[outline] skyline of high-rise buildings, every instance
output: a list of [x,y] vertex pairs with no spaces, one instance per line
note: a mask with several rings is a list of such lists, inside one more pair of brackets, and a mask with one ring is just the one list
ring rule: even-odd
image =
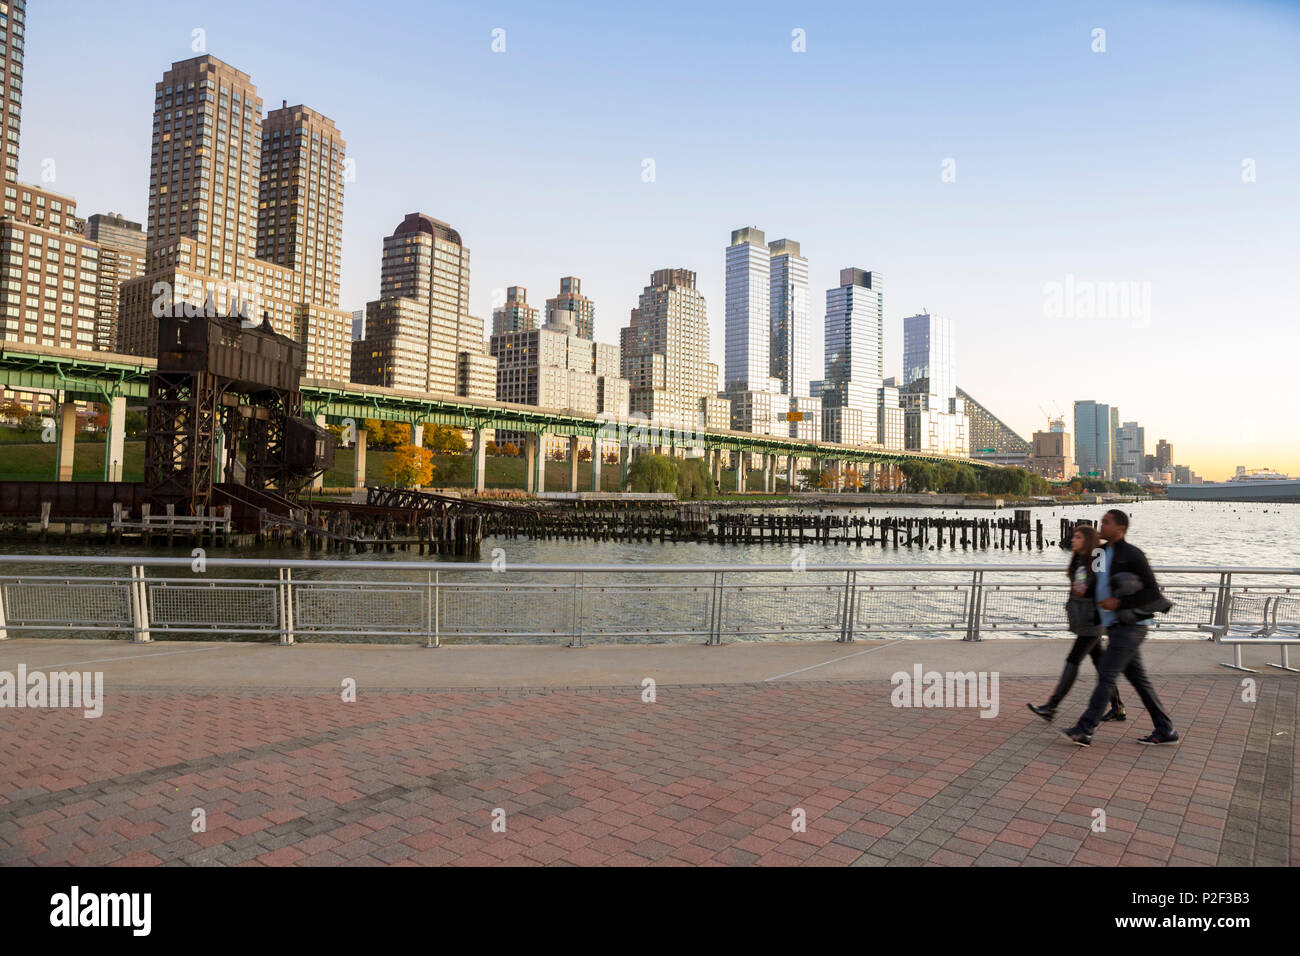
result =
[[[352,377],[353,312],[339,310],[345,142],[331,119],[304,105],[283,105],[263,116],[261,98],[249,75],[208,54],[173,63],[155,86],[148,231],[121,217],[123,227],[98,214],[88,224],[76,219],[74,202],[44,190],[6,197],[6,213],[16,214],[20,200],[33,225],[61,227],[86,238],[79,260],[64,256],[75,286],[96,291],[93,321],[62,302],[60,327],[23,322],[20,333],[6,307],[5,336],[100,350],[112,339],[119,350],[150,355],[153,311],[185,301],[229,313],[266,312],[275,328],[307,345],[307,378],[340,380]],[[895,445],[891,395],[883,381],[883,296],[878,275],[854,269],[870,291],[853,303],[853,284],[828,291],[825,374],[814,389],[807,358],[808,262],[793,239],[766,241],[764,231],[751,227],[734,231],[727,255],[726,376],[703,392],[696,416],[731,405],[730,426],[771,434]],[[455,305],[439,317],[452,337],[450,366],[445,352],[392,349],[392,365],[359,373],[420,388],[439,378],[463,395],[496,377],[480,321],[468,313],[468,253],[457,241],[464,283],[442,297],[416,288],[418,270],[384,256],[379,310],[389,313],[376,329],[410,333],[410,298],[432,314],[453,298]],[[951,416],[955,375],[949,325],[927,315],[939,345],[949,336],[943,374],[927,375],[939,409],[908,393],[906,384],[934,362],[935,345],[926,362],[915,366],[905,321],[904,386],[899,389],[900,407]],[[547,324],[561,311],[572,315],[579,337],[594,334],[594,308],[575,277],[562,277],[560,295],[547,300]],[[507,300],[514,325],[536,329],[539,314],[520,287],[510,287]],[[21,102],[21,67],[11,61],[3,71],[6,96]],[[665,369],[665,378],[682,379],[714,366],[693,353],[688,361],[696,371]],[[16,158],[21,111],[11,107],[8,155]],[[907,447],[929,448],[933,428],[906,431]],[[957,450],[959,444],[944,430],[933,447]],[[880,355],[864,372],[869,337]],[[112,286],[122,286],[116,316],[109,304]],[[15,262],[12,214],[6,232],[11,261]],[[686,406],[659,399],[680,418]],[[15,3],[12,22],[22,23],[23,5]],[[1110,425],[1112,449],[1120,427],[1116,417]],[[708,311],[704,311],[705,358],[708,354]],[[424,385],[412,371],[423,359]],[[866,315],[875,296],[874,325]],[[131,252],[138,243],[145,244],[144,256]],[[407,374],[397,374],[399,357]]]

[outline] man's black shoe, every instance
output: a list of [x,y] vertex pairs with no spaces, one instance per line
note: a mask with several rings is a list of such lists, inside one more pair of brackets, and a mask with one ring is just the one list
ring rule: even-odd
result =
[[1154,732],[1149,735],[1139,738],[1137,742],[1146,745],[1155,745],[1176,744],[1180,740],[1179,735],[1175,732],[1171,732],[1169,736],[1161,736]]
[[1113,706],[1102,716],[1102,721],[1126,721],[1126,710],[1121,706],[1117,707]]
[[1039,706],[1031,704],[1027,704],[1028,709],[1038,716],[1049,722],[1053,720],[1056,712],[1056,708],[1045,706]]
[[1060,732],[1078,746],[1090,746],[1092,739],[1092,734],[1085,731],[1077,725],[1075,725]]

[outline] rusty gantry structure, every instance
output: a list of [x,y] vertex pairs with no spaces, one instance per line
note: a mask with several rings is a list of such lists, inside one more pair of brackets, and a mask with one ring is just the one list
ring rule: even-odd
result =
[[224,500],[295,503],[301,488],[333,465],[334,443],[330,433],[302,415],[300,380],[304,363],[304,345],[275,332],[265,314],[260,325],[235,316],[166,316],[159,318],[157,370],[150,374],[145,459],[145,487],[156,506],[174,505],[177,513],[195,513],[197,506],[211,506],[218,491]]

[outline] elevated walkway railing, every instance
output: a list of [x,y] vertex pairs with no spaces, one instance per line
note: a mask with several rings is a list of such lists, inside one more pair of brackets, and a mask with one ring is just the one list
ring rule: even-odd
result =
[[[815,565],[614,565],[474,563],[388,560],[289,560],[242,558],[0,555],[0,636],[119,636],[142,642],[156,638],[213,637],[280,641],[360,639],[407,642],[540,643],[566,639],[569,647],[598,642],[651,642],[691,638],[715,645],[727,640],[816,639],[841,641],[900,636],[977,640],[992,636],[1066,636],[1067,581],[1058,567],[1038,565],[882,565],[858,562]],[[1208,632],[1221,643],[1293,644],[1300,629],[1300,567],[1162,567],[1155,570],[1175,608],[1153,620],[1152,636],[1194,636]]]

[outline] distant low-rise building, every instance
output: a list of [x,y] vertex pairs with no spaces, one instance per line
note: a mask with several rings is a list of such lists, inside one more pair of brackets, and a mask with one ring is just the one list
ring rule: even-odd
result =
[[1062,431],[1033,432],[1033,451],[1026,463],[1027,469],[1052,481],[1063,481],[1074,477],[1075,473],[1071,439],[1069,433]]

